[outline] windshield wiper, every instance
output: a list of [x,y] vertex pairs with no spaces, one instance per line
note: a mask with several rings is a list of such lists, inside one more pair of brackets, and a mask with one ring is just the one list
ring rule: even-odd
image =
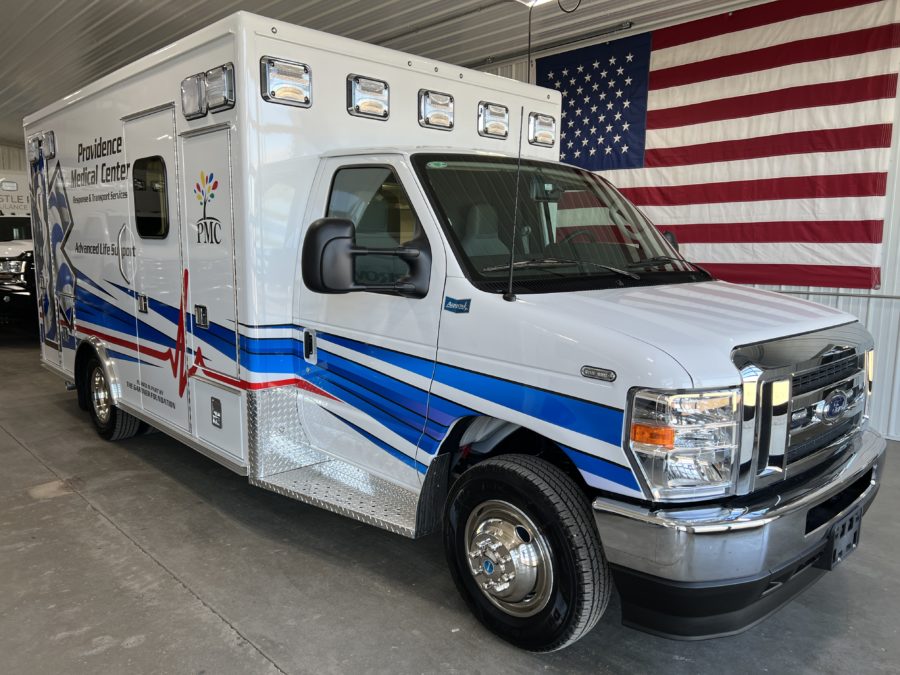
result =
[[[606,270],[632,279],[639,280],[640,276],[635,273],[615,267],[590,261],[572,259],[554,258],[541,258],[537,259],[529,259],[513,262],[513,269],[543,268],[550,267],[568,266],[577,265],[575,266],[585,265]],[[481,273],[508,270],[511,266],[506,263],[504,264],[490,266],[482,268]]]
[[695,269],[697,269],[695,265],[684,259],[661,255],[633,262],[627,264],[627,268],[642,267],[655,267],[663,264],[676,263],[682,263],[690,266]]

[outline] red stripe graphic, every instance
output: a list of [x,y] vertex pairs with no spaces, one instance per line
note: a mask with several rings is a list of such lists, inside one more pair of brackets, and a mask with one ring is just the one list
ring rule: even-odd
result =
[[717,36],[776,23],[788,20],[872,3],[878,0],[791,0],[791,2],[773,2],[686,23],[653,32],[653,49],[658,50]]
[[737,264],[707,263],[695,261],[719,279],[735,283],[748,284],[773,284],[849,288],[877,288],[880,284],[880,269],[875,267],[852,266],[768,264]]
[[884,196],[886,192],[887,173],[860,173],[840,175],[807,176],[675,186],[628,188],[619,190],[637,206],[663,206],[798,199],[849,197]]
[[900,26],[893,24],[839,34],[816,37],[672,67],[650,72],[648,87],[650,91],[766,70],[795,64],[835,58],[888,49],[900,46]]
[[790,110],[851,103],[895,97],[898,74],[893,73],[851,80],[811,85],[804,85],[772,91],[675,107],[648,111],[647,116],[647,129],[661,129],[701,123],[746,117]]
[[775,134],[768,136],[668,148],[649,149],[645,153],[645,167],[666,167],[808,153],[845,151],[874,148],[890,148],[891,142],[892,124],[874,124],[855,127]]
[[755,242],[767,243],[788,242],[831,243],[882,243],[883,220],[856,220],[854,221],[799,221],[777,222],[723,223],[707,223],[657,226],[660,231],[672,230],[680,243],[732,243]]

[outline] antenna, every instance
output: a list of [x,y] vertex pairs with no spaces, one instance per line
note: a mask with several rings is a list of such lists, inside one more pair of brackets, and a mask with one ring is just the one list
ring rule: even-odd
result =
[[[521,176],[522,140],[525,133],[524,124],[524,106],[520,106],[520,116],[517,161],[512,234],[510,245],[510,252],[507,289],[502,298],[509,302],[514,302],[517,298],[513,292],[515,253],[517,237],[519,206],[519,192]],[[531,83],[531,50],[532,28],[532,15],[535,4],[533,1],[528,9],[528,42],[526,67],[527,71],[527,81]]]

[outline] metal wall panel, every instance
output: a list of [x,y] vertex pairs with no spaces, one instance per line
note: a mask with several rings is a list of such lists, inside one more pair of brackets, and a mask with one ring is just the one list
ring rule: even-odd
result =
[[27,171],[27,163],[24,148],[20,145],[4,145],[0,144],[0,171],[18,171],[23,172]]

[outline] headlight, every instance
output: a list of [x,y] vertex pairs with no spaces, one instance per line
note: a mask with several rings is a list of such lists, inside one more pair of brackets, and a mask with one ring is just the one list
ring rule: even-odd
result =
[[0,273],[24,274],[27,263],[25,260],[0,260]]
[[629,436],[631,449],[640,466],[654,499],[675,501],[701,499],[731,494],[734,486],[733,470],[738,448],[741,397],[739,388],[713,391],[691,391],[679,393],[640,390],[634,395]]

